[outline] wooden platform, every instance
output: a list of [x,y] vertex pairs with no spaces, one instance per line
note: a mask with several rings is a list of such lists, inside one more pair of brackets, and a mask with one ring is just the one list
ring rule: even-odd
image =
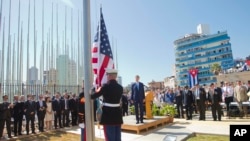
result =
[[144,123],[142,123],[136,124],[136,122],[135,115],[129,115],[131,116],[127,116],[123,117],[124,124],[122,126],[122,130],[127,131],[134,131],[138,134],[140,134],[141,131],[148,131],[149,129],[153,129],[159,127],[157,126],[161,126],[172,122],[174,121],[171,121],[170,117],[166,116],[156,116],[152,119],[144,119]]

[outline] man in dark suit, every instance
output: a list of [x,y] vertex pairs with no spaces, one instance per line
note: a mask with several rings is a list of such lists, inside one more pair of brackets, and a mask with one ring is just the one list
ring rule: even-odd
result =
[[24,105],[24,109],[26,120],[26,131],[28,136],[29,134],[29,124],[31,121],[31,124],[32,134],[36,134],[35,129],[35,119],[36,107],[36,103],[33,99],[33,97],[30,93],[28,96],[27,94],[27,100]]
[[180,87],[181,86],[178,86],[174,94],[174,103],[176,104],[177,112],[178,116],[177,114],[177,118],[184,118],[183,107],[183,92]]
[[69,104],[69,97],[67,92],[65,92],[62,100],[62,107],[63,121],[63,126],[65,127],[69,127],[69,111],[70,113]]
[[12,98],[14,98],[14,103],[13,101],[14,106],[13,109],[12,116],[14,120],[14,136],[17,136],[17,132],[20,135],[22,135],[21,131],[22,127],[23,111],[23,104],[19,101],[19,97],[20,96],[16,95]]
[[[136,75],[135,78],[136,82],[132,84],[131,91],[131,100],[135,107],[136,123],[137,124],[139,124],[139,120],[140,120],[142,124],[143,123],[143,119],[144,111],[143,106],[144,108],[143,102],[144,104],[145,99],[144,84],[141,82],[139,82],[140,77],[138,76],[140,75]],[[140,115],[139,117],[139,113],[140,111]]]
[[126,94],[123,94],[122,97],[122,108],[123,116],[125,116],[125,114],[128,115],[128,98]]
[[185,86],[183,93],[183,103],[185,107],[186,111],[186,120],[192,120],[192,118],[193,106],[195,102],[194,101],[194,96],[192,92],[188,87],[189,86]]
[[36,103],[37,110],[38,126],[40,132],[44,132],[44,120],[46,112],[46,110],[47,106],[45,100],[44,102],[44,98],[43,95],[39,95],[39,99]]
[[78,110],[77,106],[78,104],[77,103],[78,101],[75,93],[73,93],[72,96],[69,101],[69,106],[71,114],[72,124],[72,126],[76,126],[77,124],[77,119],[78,113],[77,108]]
[[1,103],[0,108],[0,114],[1,112],[0,121],[0,137],[1,139],[3,134],[5,123],[6,123],[7,132],[8,136],[8,138],[12,138],[11,133],[11,127],[10,129],[11,121],[11,109],[13,108],[13,104],[9,103],[8,101],[8,97],[9,96],[5,95],[1,98],[3,98],[3,103]]
[[220,88],[219,87],[215,87],[214,83],[211,83],[210,86],[210,88],[208,92],[209,93],[208,98],[209,96],[209,102],[211,103],[212,113],[213,120],[216,121],[218,117],[219,122],[220,120],[221,122],[221,107],[220,103],[222,102],[222,92]]
[[54,112],[54,126],[56,130],[59,122],[59,127],[62,128],[61,118],[62,104],[60,97],[60,93],[58,92],[56,92],[55,97],[55,98],[52,103],[52,108]]
[[197,108],[198,108],[199,113],[200,117],[199,115],[199,120],[203,120],[207,119],[205,117],[206,106],[205,102],[206,104],[206,98],[207,100],[206,96],[206,92],[204,88],[199,86],[199,84],[196,84],[195,89],[194,87],[194,92],[193,92],[195,96]]

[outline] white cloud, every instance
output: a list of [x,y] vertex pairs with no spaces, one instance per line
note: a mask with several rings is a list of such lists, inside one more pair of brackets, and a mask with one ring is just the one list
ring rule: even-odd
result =
[[74,7],[74,5],[71,0],[61,0],[61,1],[72,8]]

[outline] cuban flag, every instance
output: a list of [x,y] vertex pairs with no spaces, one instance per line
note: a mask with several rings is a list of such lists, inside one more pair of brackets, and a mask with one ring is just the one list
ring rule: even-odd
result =
[[198,69],[190,69],[188,73],[189,83],[190,88],[191,88],[197,84],[198,84]]

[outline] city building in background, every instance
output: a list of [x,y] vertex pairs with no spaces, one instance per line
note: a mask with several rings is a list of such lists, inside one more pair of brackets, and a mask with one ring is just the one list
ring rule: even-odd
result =
[[175,76],[172,76],[164,78],[164,87],[165,87],[168,88],[166,87],[171,88],[175,88],[176,86],[176,80]]
[[175,57],[176,73],[177,85],[184,86],[189,85],[188,74],[189,70],[194,68],[198,69],[198,83],[202,85],[205,84],[209,84],[213,82],[217,82],[215,75],[211,70],[211,66],[214,64],[219,64],[222,70],[226,70],[232,68],[234,65],[232,50],[230,41],[230,37],[228,36],[227,31],[220,32],[220,31],[214,34],[210,34],[209,27],[208,25],[204,25],[200,24],[197,28],[197,33],[187,34],[183,37],[174,41]]
[[29,84],[36,84],[38,80],[38,69],[37,68],[33,66],[34,67],[31,67],[28,71],[28,76],[29,74],[28,79]]

